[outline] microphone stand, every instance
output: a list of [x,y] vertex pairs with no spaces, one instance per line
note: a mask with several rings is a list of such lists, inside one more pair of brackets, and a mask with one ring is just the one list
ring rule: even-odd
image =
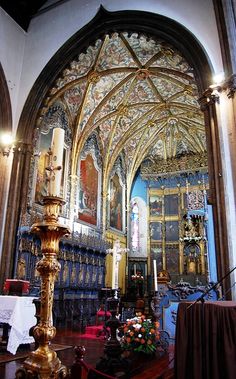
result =
[[187,309],[189,309],[198,302],[201,301],[203,304],[205,301],[204,297],[212,290],[216,288],[217,288],[218,285],[227,277],[236,269],[236,266],[232,269],[226,274],[216,283],[214,284],[200,295],[196,300],[187,307]]

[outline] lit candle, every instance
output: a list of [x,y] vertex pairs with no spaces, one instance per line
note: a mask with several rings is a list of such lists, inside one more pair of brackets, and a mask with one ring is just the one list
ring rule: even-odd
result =
[[54,174],[49,186],[49,195],[60,197],[61,193],[60,193],[61,188],[62,168],[63,162],[64,140],[64,136],[65,132],[64,129],[60,128],[54,128],[53,131],[52,141],[51,145],[52,155],[52,163],[54,170]]
[[157,275],[157,271],[156,260],[153,260],[154,276],[154,291],[157,292],[158,290]]

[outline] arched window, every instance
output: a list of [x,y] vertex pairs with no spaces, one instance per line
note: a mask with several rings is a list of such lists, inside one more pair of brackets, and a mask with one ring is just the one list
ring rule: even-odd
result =
[[138,252],[139,248],[139,220],[140,222],[139,215],[139,208],[137,202],[135,202],[132,204],[131,221],[131,233],[132,233],[131,237],[131,241],[132,251],[134,252]]

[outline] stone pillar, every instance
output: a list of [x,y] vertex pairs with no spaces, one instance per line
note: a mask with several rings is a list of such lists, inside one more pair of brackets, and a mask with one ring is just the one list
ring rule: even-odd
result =
[[2,244],[4,236],[4,226],[6,214],[9,189],[10,176],[12,165],[12,154],[10,151],[9,155],[2,152],[0,152],[0,194],[1,192],[0,201],[0,263],[1,261]]
[[2,255],[0,271],[0,288],[2,288],[6,278],[11,276],[13,271],[14,257],[16,253],[16,237],[21,213],[25,210],[27,203],[28,180],[32,151],[31,146],[23,143],[18,143],[14,149],[14,155],[12,167],[11,176],[8,194],[8,198],[4,230],[2,249]]
[[[236,130],[235,126],[236,114],[236,105],[234,96],[236,87],[235,82],[235,75],[222,85],[209,88],[200,99],[200,104],[205,116],[206,130],[208,149],[209,181],[210,192],[209,201],[213,206],[216,246],[216,254],[218,265],[218,278],[223,277],[231,268],[235,266],[236,245],[235,230],[236,223],[235,208],[235,185],[236,165],[235,161],[236,143]],[[223,283],[226,291],[230,286],[229,277],[227,282]]]

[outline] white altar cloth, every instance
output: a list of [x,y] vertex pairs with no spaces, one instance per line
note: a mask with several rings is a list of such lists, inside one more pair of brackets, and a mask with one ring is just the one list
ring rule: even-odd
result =
[[9,337],[7,346],[7,350],[13,354],[16,354],[17,349],[20,344],[25,344],[34,342],[34,338],[29,336],[29,329],[36,324],[37,321],[35,316],[35,306],[32,302],[34,297],[3,296],[0,296],[0,322],[7,323],[11,326],[9,333]]

